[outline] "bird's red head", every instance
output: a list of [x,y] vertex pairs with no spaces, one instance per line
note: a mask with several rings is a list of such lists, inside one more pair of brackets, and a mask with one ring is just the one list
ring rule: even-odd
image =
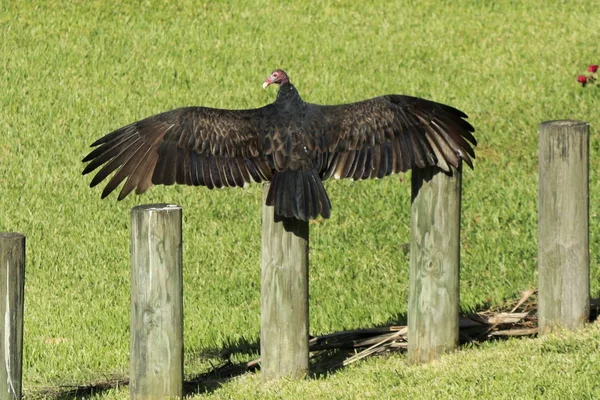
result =
[[274,71],[267,77],[267,78],[263,84],[264,89],[268,87],[269,85],[274,84],[282,85],[283,84],[289,82],[289,79],[285,71],[279,69]]

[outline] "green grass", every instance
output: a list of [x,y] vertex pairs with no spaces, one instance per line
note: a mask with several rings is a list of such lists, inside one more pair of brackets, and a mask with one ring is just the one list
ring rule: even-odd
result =
[[[306,101],[334,104],[390,93],[417,95],[450,104],[468,113],[479,141],[475,171],[465,171],[463,199],[461,307],[464,312],[488,306],[500,307],[522,290],[536,286],[537,126],[543,120],[573,118],[591,122],[591,214],[592,296],[600,296],[598,191],[600,90],[579,87],[575,79],[590,63],[598,63],[600,11],[593,1],[396,2],[308,2],[222,1],[132,2],[116,5],[100,2],[0,2],[0,231],[18,231],[27,234],[27,262],[24,385],[30,399],[43,387],[94,382],[113,375],[127,375],[129,330],[129,209],[137,203],[170,202],[184,206],[184,250],[186,375],[196,377],[220,359],[212,354],[224,348],[246,343],[250,353],[234,356],[235,361],[255,356],[259,321],[260,189],[210,191],[204,188],[155,187],[142,197],[132,196],[117,204],[114,197],[100,201],[100,189],[90,190],[80,162],[92,140],[127,123],[177,106],[200,105],[228,108],[254,108],[274,100],[275,91],[259,89],[266,75],[277,67],[285,68]],[[405,318],[408,288],[408,258],[399,248],[409,237],[410,176],[367,182],[327,182],[334,213],[329,221],[311,224],[311,330],[313,334],[393,323]],[[543,392],[593,398],[599,388],[585,371],[598,373],[598,333],[592,329],[580,336],[488,345],[456,354],[428,367],[408,367],[401,355],[369,360],[330,376],[299,383],[283,383],[266,390],[267,397],[361,397],[366,394],[419,395],[432,398],[446,392],[458,398],[536,398]],[[214,396],[262,398],[258,376],[248,375],[224,385]],[[100,398],[127,398],[126,390],[105,394]],[[562,351],[543,351],[548,342]]]

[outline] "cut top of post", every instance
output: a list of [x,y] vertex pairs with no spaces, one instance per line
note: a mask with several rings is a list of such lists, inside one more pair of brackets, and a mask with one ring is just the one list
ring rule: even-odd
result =
[[583,125],[588,125],[588,122],[579,120],[553,120],[549,121],[541,122],[540,127],[546,127],[549,125],[559,127],[569,127]]
[[136,206],[132,208],[132,211],[170,211],[181,210],[182,208],[181,206],[173,204],[162,203],[158,203],[156,204],[144,204]]
[[0,238],[7,239],[18,239],[25,238],[25,235],[20,233],[14,232],[0,232]]

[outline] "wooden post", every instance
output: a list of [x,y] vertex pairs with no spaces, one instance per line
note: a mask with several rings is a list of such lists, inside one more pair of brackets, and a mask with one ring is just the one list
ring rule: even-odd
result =
[[539,143],[538,256],[538,316],[540,333],[544,334],[559,326],[570,329],[580,328],[588,321],[590,308],[590,267],[588,239],[589,202],[588,191],[589,169],[589,126],[585,121],[546,121],[539,126]]
[[[261,337],[260,335],[262,381],[265,382],[283,377],[296,378],[304,377],[308,372],[309,351],[308,336],[309,329],[308,308],[308,241],[309,231],[308,222],[291,219],[275,222],[274,208],[263,205],[262,235],[261,288]],[[269,184],[264,184],[263,204],[264,204],[269,188]]]
[[425,363],[437,358],[444,353],[454,350],[458,343],[460,246],[461,174],[461,169],[455,170],[451,176],[436,168],[412,170],[412,196],[411,239],[408,320],[408,358],[411,363]]
[[22,389],[22,354],[23,332],[24,294],[25,268],[25,235],[18,233],[0,233],[0,313],[3,319],[3,326],[0,349],[0,399],[21,399]]
[[130,398],[135,399],[153,400],[183,397],[183,300],[182,277],[182,210],[180,206],[173,205],[155,204],[134,207],[131,211],[131,309],[130,334]]

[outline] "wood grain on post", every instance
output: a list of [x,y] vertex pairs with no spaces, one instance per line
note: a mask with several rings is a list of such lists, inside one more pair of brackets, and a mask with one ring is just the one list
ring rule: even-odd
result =
[[[308,222],[292,219],[285,219],[275,223],[274,207],[263,205],[261,273],[261,333],[260,337],[262,382],[265,382],[283,377],[294,378],[304,377],[309,371],[309,351],[308,334],[309,328],[308,311],[308,239],[309,233]],[[264,184],[263,204],[269,189],[269,184]]]
[[458,343],[460,248],[461,176],[461,170],[454,170],[451,176],[436,168],[412,170],[412,195],[411,244],[408,315],[408,358],[411,363],[425,363],[437,358],[442,354],[456,349]]
[[130,395],[132,399],[161,399],[183,397],[183,310],[182,255],[182,208],[175,205],[156,204],[136,206],[131,211],[131,310],[130,333]]
[[565,120],[543,122],[539,128],[539,187],[538,210],[538,316],[540,333],[544,334],[559,326],[569,329],[581,328],[588,320],[590,308],[590,267],[588,239],[589,203],[588,191],[589,171],[589,126],[586,122]]
[[22,362],[24,295],[25,267],[25,235],[18,233],[0,233],[0,311],[3,326],[1,338],[2,342],[0,346],[0,399],[21,399],[22,389]]

